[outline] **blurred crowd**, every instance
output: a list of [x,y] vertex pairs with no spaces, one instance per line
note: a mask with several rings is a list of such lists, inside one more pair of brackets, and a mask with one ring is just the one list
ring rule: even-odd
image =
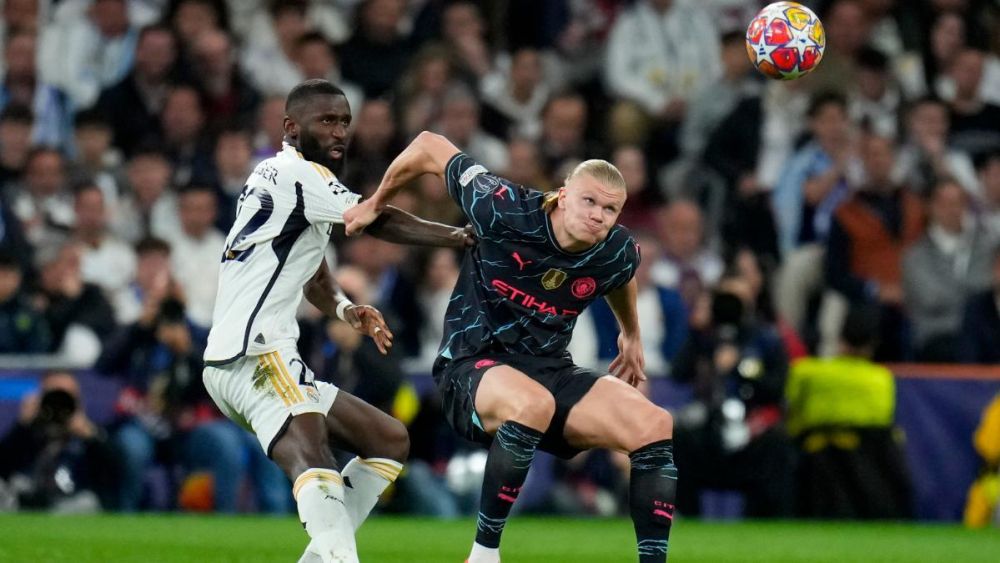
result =
[[[996,363],[1000,356],[1000,4],[990,0],[836,0],[805,2],[819,13],[828,34],[824,60],[809,77],[789,82],[764,81],[748,63],[744,41],[746,23],[767,1],[729,0],[3,0],[0,42],[0,355],[9,367],[23,354],[47,354],[53,365],[93,370],[122,382],[113,424],[103,429],[78,420],[78,391],[67,374],[53,373],[43,381],[61,393],[45,417],[63,416],[60,432],[34,429],[38,408],[24,408],[15,438],[77,444],[78,466],[117,455],[116,475],[83,469],[103,506],[127,510],[197,503],[199,482],[183,477],[200,468],[215,476],[212,506],[222,511],[247,506],[238,475],[253,482],[252,507],[278,512],[290,509],[286,482],[249,437],[219,415],[200,385],[201,353],[212,315],[220,253],[245,179],[257,163],[281,150],[284,95],[303,78],[327,78],[344,89],[355,117],[342,182],[363,195],[373,192],[390,160],[421,130],[440,132],[492,171],[517,183],[550,191],[583,158],[607,158],[623,172],[630,195],[621,219],[642,243],[639,306],[651,397],[660,381],[671,381],[691,397],[677,412],[677,463],[683,475],[679,509],[697,514],[702,488],[743,490],[748,514],[905,515],[900,493],[874,509],[802,502],[795,467],[829,469],[829,460],[795,463],[840,442],[827,429],[862,428],[861,444],[892,443],[892,379],[867,360]],[[397,335],[393,356],[381,357],[370,342],[303,305],[301,351],[318,374],[403,419],[411,427],[414,460],[392,504],[400,509],[451,516],[466,509],[479,458],[453,437],[436,410],[434,395],[416,390],[409,376],[428,373],[441,339],[442,321],[460,259],[450,250],[421,251],[335,233],[331,252],[339,281],[354,301],[378,305]],[[600,453],[544,469],[561,485],[526,496],[525,509],[605,513],[620,505],[623,459]],[[599,303],[579,318],[571,352],[578,363],[599,368],[615,357],[617,330],[611,310]],[[439,179],[425,176],[393,203],[435,221],[462,224],[463,218]],[[809,379],[858,369],[875,374],[861,381],[832,377],[839,396],[810,395]],[[164,464],[178,493],[152,503],[148,472]],[[870,444],[852,451],[874,453],[890,483],[906,482],[898,461]],[[873,404],[850,407],[845,397],[868,388]]]

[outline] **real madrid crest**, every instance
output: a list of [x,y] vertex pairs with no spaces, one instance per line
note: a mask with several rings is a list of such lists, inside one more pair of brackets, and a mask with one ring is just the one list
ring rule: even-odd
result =
[[567,274],[561,270],[555,268],[551,268],[542,276],[541,281],[543,288],[550,291],[559,288],[567,278]]

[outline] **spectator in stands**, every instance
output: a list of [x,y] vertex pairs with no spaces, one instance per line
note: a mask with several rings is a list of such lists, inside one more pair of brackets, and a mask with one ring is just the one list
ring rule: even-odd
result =
[[865,47],[857,53],[857,76],[856,87],[851,88],[848,94],[849,115],[852,122],[859,124],[862,128],[881,136],[896,137],[902,97],[890,74],[888,56],[871,47]]
[[131,246],[111,234],[108,228],[108,212],[101,189],[93,183],[85,183],[78,186],[75,191],[74,208],[75,222],[70,236],[82,246],[81,268],[83,281],[94,284],[101,288],[110,301],[115,302],[120,292],[126,291],[128,286],[134,279],[136,267],[136,258]]
[[910,321],[916,360],[926,362],[953,362],[958,360],[959,338],[964,307],[969,297],[989,288],[992,280],[990,261],[997,243],[983,224],[973,215],[967,196],[959,185],[952,181],[943,181],[932,190],[929,208],[929,221],[926,234],[905,253],[903,264],[903,276],[904,302]]
[[115,85],[103,91],[98,99],[97,106],[114,131],[114,145],[130,156],[139,147],[142,140],[151,136],[157,137],[161,131],[159,120],[171,83],[176,77],[177,46],[171,29],[160,25],[152,25],[141,29],[136,46],[135,63],[130,73]]
[[163,300],[169,298],[183,300],[183,293],[179,284],[170,275],[170,259],[171,249],[168,243],[160,239],[146,238],[135,245],[136,265],[136,276],[126,292],[119,293],[114,304],[116,322],[120,325],[130,325],[144,318],[149,322],[157,312]]
[[551,94],[552,88],[544,73],[542,54],[534,48],[523,47],[516,50],[508,56],[502,56],[493,71],[482,79],[480,89],[484,103],[504,117],[510,125],[503,130],[532,139],[537,139],[541,132],[541,114],[546,102]]
[[949,147],[948,142],[950,124],[947,106],[939,99],[926,97],[916,100],[910,104],[905,116],[906,140],[899,152],[899,169],[905,184],[915,193],[923,197],[928,195],[931,188],[944,178],[949,177],[955,180],[977,201],[981,195],[972,161],[967,154]]
[[288,508],[287,485],[280,470],[266,459],[259,447],[255,450],[252,436],[221,417],[205,390],[199,376],[203,368],[202,354],[208,333],[189,324],[182,302],[165,296],[155,310],[150,306],[135,324],[124,327],[110,339],[97,365],[98,371],[123,378],[125,385],[116,407],[119,417],[112,439],[124,457],[122,477],[119,481],[119,509],[132,512],[142,506],[144,472],[158,458],[169,465],[177,463],[188,469],[209,468],[213,476],[214,509],[221,512],[235,512],[243,476],[252,474],[261,510],[283,514]]
[[61,148],[69,141],[72,108],[64,93],[45,83],[36,68],[36,44],[37,38],[34,30],[19,30],[8,34],[3,45],[4,74],[0,83],[0,109],[9,104],[16,104],[32,108],[34,116],[32,139],[33,143]]
[[115,327],[113,311],[99,286],[84,282],[81,269],[82,244],[71,240],[60,247],[39,252],[38,261],[40,268],[40,291],[36,298],[43,310],[52,334],[53,351],[60,355],[67,364],[89,368],[101,352],[101,337],[110,333]]
[[827,48],[824,52],[822,66],[818,66],[811,74],[806,85],[813,93],[824,92],[836,92],[841,95],[848,95],[850,86],[857,83],[857,61],[860,50],[869,42],[871,31],[871,22],[864,10],[863,3],[858,0],[834,0],[828,4],[828,8],[822,19],[827,38]]
[[986,153],[1000,149],[1000,105],[984,100],[982,86],[986,55],[981,50],[967,49],[959,53],[950,70],[955,88],[954,96],[950,101],[950,144],[974,158]]
[[212,183],[218,198],[218,209],[216,228],[225,233],[232,225],[235,219],[237,201],[253,168],[253,151],[251,135],[248,131],[237,126],[229,126],[219,132],[213,153],[213,162]]
[[120,199],[112,229],[115,234],[124,240],[134,243],[148,236],[165,237],[176,232],[180,227],[176,198],[171,188],[172,164],[163,152],[153,149],[140,149],[129,160],[126,173],[129,191]]
[[439,44],[431,44],[420,49],[409,63],[407,70],[399,82],[398,93],[398,104],[402,135],[407,138],[415,137],[419,132],[434,127],[440,119],[445,99],[453,86],[457,83],[454,66],[447,50]]
[[225,235],[214,227],[217,213],[217,195],[210,187],[199,185],[191,185],[182,190],[179,197],[179,213],[181,229],[170,238],[172,271],[174,277],[179,283],[185,297],[187,313],[192,324],[207,329],[211,324],[218,284],[218,266],[225,241]]
[[455,85],[448,90],[443,101],[440,120],[436,129],[464,151],[491,170],[504,170],[508,163],[508,156],[505,144],[480,128],[480,104],[474,94],[464,85]]
[[173,182],[175,186],[182,186],[194,181],[202,181],[210,177],[212,169],[210,143],[205,130],[206,116],[197,90],[187,86],[176,86],[168,92],[161,116],[161,126],[166,149],[173,165]]
[[914,99],[926,96],[934,96],[943,97],[946,93],[947,73],[960,51],[967,46],[966,25],[960,13],[952,9],[937,14],[930,28],[928,37],[924,38],[923,47],[920,52],[910,52],[897,59],[895,71],[907,99]]
[[1000,240],[1000,149],[980,158],[978,166],[978,178],[982,187],[983,198],[981,211],[982,219],[996,240]]
[[806,324],[808,304],[822,286],[824,244],[828,236],[833,213],[849,194],[848,171],[854,164],[856,159],[845,98],[835,94],[821,94],[811,100],[808,114],[812,140],[797,151],[788,163],[772,193],[772,200],[783,264],[777,279],[777,293],[783,297],[778,303],[780,314],[797,330],[802,330]]
[[109,125],[97,110],[86,110],[77,113],[74,124],[74,151],[69,170],[70,185],[78,185],[85,182],[94,182],[101,190],[107,206],[110,210],[116,210],[120,191],[119,187],[124,173],[124,165],[121,152],[111,144],[113,134]]
[[67,372],[49,372],[41,378],[38,393],[26,396],[22,401],[17,424],[0,441],[0,479],[7,480],[17,495],[18,505],[24,509],[71,513],[95,512],[110,507],[117,470],[117,461],[101,430],[92,423],[85,413],[80,388],[74,376]]
[[268,0],[266,25],[260,25],[254,34],[247,37],[249,43],[243,52],[242,64],[247,70],[252,84],[266,96],[285,96],[301,79],[299,72],[294,63],[297,45],[301,37],[310,31],[310,22],[307,18],[308,0],[290,0],[284,1]]
[[694,95],[720,74],[718,31],[701,4],[668,0],[640,0],[621,14],[615,22],[608,41],[605,65],[605,78],[609,91],[618,101],[610,113],[610,132],[613,144],[644,144],[654,129],[664,129],[665,133],[657,135],[657,149],[666,159],[677,152],[677,126],[684,118]]
[[127,2],[123,0],[95,0],[90,5],[83,17],[51,22],[41,35],[40,55],[38,64],[42,79],[65,92],[75,109],[92,108],[102,90],[112,86],[124,78],[132,66],[139,31],[129,23]]
[[254,155],[253,166],[264,159],[273,157],[282,150],[282,142],[284,134],[283,124],[285,100],[283,96],[272,96],[265,99],[258,109],[253,140]]
[[[0,44],[6,44],[7,37],[18,31],[39,29],[39,2],[35,0],[5,0],[0,15]],[[0,63],[0,72],[4,71],[1,61]]]
[[294,62],[301,76],[299,81],[309,79],[325,79],[337,85],[344,93],[351,108],[356,111],[360,109],[365,100],[363,91],[356,85],[342,78],[339,62],[333,46],[323,34],[318,32],[308,32],[299,37],[295,49]]
[[875,307],[852,307],[843,326],[839,351],[835,357],[802,359],[793,365],[786,388],[788,432],[796,439],[800,452],[797,482],[799,516],[820,518],[880,518],[903,519],[912,516],[910,481],[902,449],[894,431],[895,411],[895,387],[893,375],[889,370],[871,362],[879,336],[879,318]]
[[0,250],[0,354],[39,354],[49,352],[51,348],[50,333],[46,319],[30,302],[23,286],[24,277],[21,264],[15,255]]
[[531,140],[524,137],[515,136],[507,142],[508,164],[505,170],[497,171],[499,175],[517,184],[534,188],[543,191],[548,191],[557,186],[546,174],[538,144]]
[[736,275],[720,280],[717,291],[706,293],[705,311],[694,313],[690,335],[674,361],[671,375],[675,380],[692,384],[695,401],[677,412],[675,419],[674,441],[678,471],[687,477],[678,481],[677,507],[683,514],[696,515],[700,513],[700,493],[706,489],[731,489],[743,492],[746,497],[745,514],[750,517],[786,517],[792,514],[792,449],[783,428],[781,406],[789,362],[779,335],[769,326],[753,319],[747,281]]
[[[892,175],[895,164],[895,145],[892,139],[870,135],[861,142],[866,182],[834,213],[825,260],[825,278],[831,289],[853,304],[873,303],[879,305],[882,331],[874,358],[880,361],[901,361],[907,349],[903,337],[904,325],[902,264],[904,252],[922,236],[925,222],[923,204],[915,195],[894,181]],[[829,312],[828,324],[820,328],[826,338],[839,333],[845,312]],[[830,298],[829,308],[838,308]]]
[[656,210],[663,202],[663,195],[659,187],[651,177],[645,154],[639,147],[632,145],[624,145],[617,148],[612,154],[612,163],[618,168],[626,182],[627,198],[629,205],[623,208],[618,222],[633,231],[655,232],[657,226]]
[[33,116],[29,106],[17,104],[7,104],[0,113],[0,188],[19,182],[24,171],[31,146],[31,133],[33,126]]
[[452,249],[435,249],[422,255],[419,263],[418,274],[419,283],[417,293],[417,301],[421,309],[424,321],[420,328],[420,353],[418,357],[420,367],[429,374],[433,363],[437,356],[442,342],[443,326],[438,320],[443,319],[454,288],[458,278],[459,268],[459,257]]
[[74,221],[72,197],[67,180],[65,159],[58,150],[46,147],[39,147],[31,150],[27,158],[23,183],[19,190],[13,191],[12,210],[20,221],[27,239],[37,250],[59,244],[66,236]]
[[357,9],[358,20],[353,36],[340,47],[343,77],[361,86],[367,98],[378,97],[391,90],[397,77],[402,75],[413,52],[413,47],[400,31],[400,21],[404,14],[405,4],[400,0],[365,0]]
[[205,34],[216,31],[228,33],[229,20],[226,0],[171,0],[164,14],[163,21],[169,24],[178,41],[180,63],[188,70],[192,66],[197,57],[196,52],[200,42]]
[[581,161],[600,152],[585,137],[588,125],[588,110],[586,101],[582,95],[573,91],[565,91],[552,95],[542,111],[542,132],[539,144],[546,171],[554,185],[561,185],[565,178],[561,171],[575,161]]
[[369,99],[357,111],[354,124],[354,133],[348,146],[348,155],[345,161],[345,171],[343,178],[345,184],[356,190],[360,190],[362,186],[372,183],[378,183],[391,160],[403,150],[393,109],[389,101],[382,99]]
[[260,96],[245,76],[243,70],[238,63],[238,55],[231,36],[219,29],[209,29],[201,32],[192,48],[193,64],[198,80],[198,88],[203,101],[207,120],[207,130],[215,135],[224,127],[232,123],[243,124],[251,121],[260,102]]
[[[647,259],[642,261],[635,275],[638,290],[637,309],[642,311],[639,321],[644,353],[646,375],[650,377],[666,377],[670,375],[672,362],[686,340],[688,333],[688,309],[677,289],[658,285],[653,279],[654,260]],[[619,329],[612,310],[603,300],[597,300],[578,321],[593,323],[592,333],[587,334],[578,327],[573,336],[573,357],[579,364],[597,369],[605,369],[618,353],[617,343]],[[654,236],[639,232],[636,237],[643,254],[651,258],[661,254],[660,245]]]
[[661,209],[658,218],[658,236],[663,251],[658,255],[646,254],[646,259],[654,262],[651,274],[654,284],[679,291],[687,307],[691,309],[698,295],[704,290],[713,286],[720,278],[724,265],[720,257],[706,246],[701,210],[694,202],[687,200],[678,200]]
[[974,295],[966,302],[963,318],[959,352],[961,360],[966,363],[993,364],[1000,363],[1000,248],[994,254],[992,262],[992,288]]
[[460,0],[449,4],[443,9],[441,31],[442,39],[449,50],[451,58],[457,62],[457,70],[469,86],[476,86],[493,69],[493,58],[490,45],[487,41],[487,28],[478,4],[467,0]]

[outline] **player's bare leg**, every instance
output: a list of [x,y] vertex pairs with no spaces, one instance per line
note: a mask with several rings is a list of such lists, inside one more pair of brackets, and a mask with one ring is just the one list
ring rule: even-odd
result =
[[344,501],[344,489],[343,480],[329,447],[325,417],[317,413],[305,413],[292,418],[283,434],[278,440],[271,453],[274,460],[294,482],[293,493],[297,503],[299,516],[323,563],[354,563],[358,561],[352,525]]
[[468,563],[495,563],[499,561],[499,542],[506,520],[523,484],[537,447],[555,412],[555,401],[548,390],[521,372],[508,366],[500,365],[486,371],[477,390],[475,405],[483,429],[495,437],[489,452],[485,471],[478,518],[476,539],[469,557]]
[[[360,399],[341,390],[338,395],[326,418],[327,433],[331,442],[339,448],[356,453],[358,457],[351,460],[342,471],[345,487],[344,500],[354,531],[360,527],[376,504],[381,493],[398,477],[409,451],[409,437],[405,426],[399,421]],[[314,542],[310,542],[299,563],[320,563],[320,559]]]
[[640,563],[661,563],[666,561],[669,532],[673,517],[677,475],[673,460],[672,435],[672,417],[667,411],[655,405],[636,389],[612,376],[605,376],[570,410],[564,430],[566,440],[573,446],[580,449],[605,448],[627,452],[630,458],[630,510],[636,533]]

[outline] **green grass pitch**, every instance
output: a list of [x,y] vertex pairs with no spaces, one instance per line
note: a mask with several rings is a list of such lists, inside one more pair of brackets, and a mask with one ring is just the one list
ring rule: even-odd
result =
[[[258,562],[295,563],[308,540],[296,519],[284,518],[165,515],[119,516],[56,516],[9,514],[0,516],[0,562],[196,562],[243,563]],[[956,526],[899,524],[771,522],[713,523],[680,520],[675,524],[670,543],[670,562],[908,562],[912,561],[958,563],[1000,561],[1000,530],[968,531]],[[631,525],[624,519],[556,519],[516,517],[508,524],[504,541],[504,563],[603,563],[636,561]],[[448,521],[374,516],[357,535],[363,563],[462,563],[475,531],[473,520]]]

